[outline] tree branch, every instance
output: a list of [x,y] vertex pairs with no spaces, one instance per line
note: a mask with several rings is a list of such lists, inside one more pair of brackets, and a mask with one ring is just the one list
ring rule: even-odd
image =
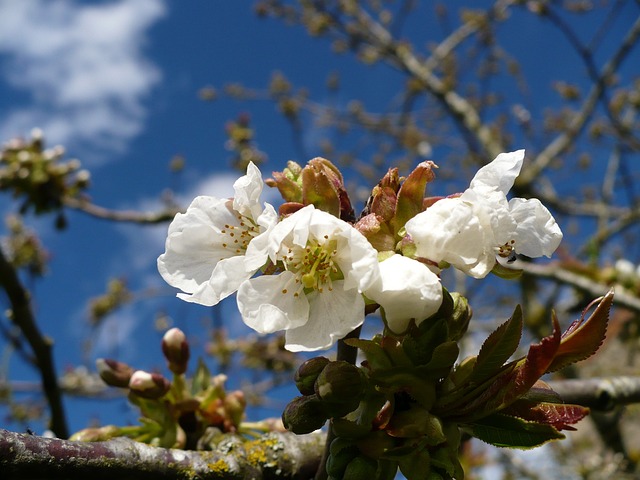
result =
[[64,197],[64,204],[66,207],[81,211],[92,216],[100,219],[141,224],[156,224],[171,221],[180,210],[174,207],[169,207],[164,210],[157,212],[142,212],[129,210],[117,211],[98,206],[86,200],[70,197]]
[[547,382],[560,396],[564,402],[580,405],[601,411],[609,411],[615,407],[635,403],[640,403],[640,377],[624,376],[617,377],[584,379],[572,379]]
[[5,290],[11,307],[12,320],[18,327],[28,342],[35,356],[42,383],[43,388],[51,413],[50,427],[57,436],[64,438],[68,437],[66,418],[62,401],[61,392],[56,375],[52,353],[53,341],[43,336],[37,325],[31,308],[29,294],[22,285],[16,271],[9,262],[0,247],[0,287]]
[[104,442],[74,442],[15,433],[0,429],[0,469],[3,479],[62,479],[69,480],[90,478],[94,480],[103,479],[195,479],[207,480],[224,479],[252,479],[273,478],[306,479],[312,478],[320,460],[324,438],[320,432],[304,435],[272,432],[252,441],[241,441],[236,437],[229,437],[218,444],[217,451],[188,451],[155,447],[122,437]]

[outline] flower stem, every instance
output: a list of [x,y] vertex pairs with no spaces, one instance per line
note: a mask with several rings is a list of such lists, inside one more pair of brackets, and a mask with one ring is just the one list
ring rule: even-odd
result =
[[[346,339],[359,337],[362,327],[360,326],[348,334],[342,339],[338,341],[337,348],[337,360],[342,360],[355,365],[357,357],[357,348],[348,345],[343,341]],[[326,469],[326,465],[330,454],[330,446],[335,437],[330,422],[325,447],[321,461],[315,476],[315,480],[327,480],[328,476]]]

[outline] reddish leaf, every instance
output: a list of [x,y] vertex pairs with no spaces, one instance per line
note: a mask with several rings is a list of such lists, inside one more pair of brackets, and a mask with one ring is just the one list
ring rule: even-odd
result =
[[[546,371],[553,372],[573,363],[586,359],[596,352],[605,338],[610,308],[612,304],[614,295],[613,290],[610,290],[605,296],[596,300],[583,311],[581,318],[573,322],[563,334],[560,345],[553,361]],[[596,301],[600,301],[597,306],[589,318],[585,321],[585,315],[589,309]]]
[[520,341],[523,323],[522,310],[518,304],[511,318],[495,330],[484,342],[477,357],[476,363],[468,381],[479,383],[496,374],[516,350]]
[[524,399],[519,399],[511,405],[500,412],[526,420],[550,425],[559,430],[571,430],[574,428],[569,426],[576,423],[588,415],[589,409],[578,405],[544,402],[534,402]]

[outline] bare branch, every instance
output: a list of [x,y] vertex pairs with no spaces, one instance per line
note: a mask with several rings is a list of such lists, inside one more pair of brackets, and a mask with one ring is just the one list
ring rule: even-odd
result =
[[167,208],[158,212],[143,212],[128,210],[121,211],[113,210],[98,206],[86,200],[69,197],[64,197],[64,204],[66,207],[81,211],[92,216],[100,219],[141,224],[156,224],[171,221],[180,209],[173,207]]
[[585,406],[595,410],[606,411],[611,410],[615,407],[635,403],[640,403],[640,377],[620,376],[618,377],[583,379],[572,379],[548,382],[552,389],[558,393],[564,402]]
[[53,343],[51,339],[45,338],[37,326],[31,307],[29,294],[22,285],[14,268],[9,262],[0,248],[0,286],[6,293],[11,306],[12,321],[17,325],[28,342],[35,356],[40,374],[44,392],[48,402],[51,414],[51,428],[59,437],[66,438],[68,434],[65,414],[62,402],[61,393],[55,370],[52,352]]
[[187,451],[154,447],[122,437],[104,442],[74,442],[15,433],[0,429],[0,469],[3,479],[64,479],[69,480],[90,478],[94,480],[120,478],[153,479],[242,479],[283,478],[298,479],[311,478],[318,466],[325,436],[319,432],[300,436],[289,433],[270,433],[252,441],[243,442],[234,437],[219,442],[217,451]]

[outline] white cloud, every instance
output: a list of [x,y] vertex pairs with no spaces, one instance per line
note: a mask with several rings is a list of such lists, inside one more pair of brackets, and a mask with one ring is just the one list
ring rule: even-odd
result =
[[145,33],[166,12],[164,0],[116,0],[91,4],[70,0],[0,0],[0,82],[4,82],[9,90],[27,95],[27,100],[10,107],[0,120],[0,139],[4,140],[17,135],[25,136],[34,127],[38,126],[44,130],[48,142],[109,151],[120,151],[126,148],[127,142],[141,131],[146,114],[143,99],[161,79],[160,69],[144,57]]

